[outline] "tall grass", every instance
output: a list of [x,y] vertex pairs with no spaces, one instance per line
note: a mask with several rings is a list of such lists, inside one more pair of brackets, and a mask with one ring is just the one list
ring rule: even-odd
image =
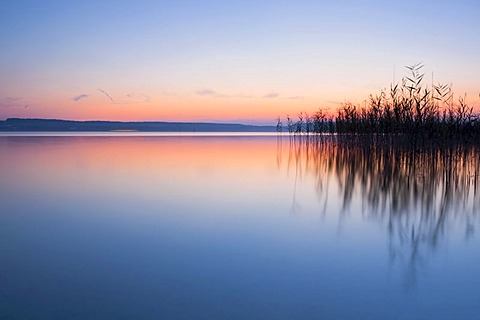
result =
[[473,113],[473,108],[467,105],[465,95],[455,101],[451,84],[441,84],[428,86],[423,83],[425,74],[421,72],[424,64],[407,65],[408,75],[403,78],[400,84],[391,84],[389,90],[382,90],[379,94],[371,95],[362,107],[350,102],[343,103],[335,116],[329,116],[321,110],[310,116],[304,112],[299,113],[296,123],[287,115],[287,124],[289,133],[299,134],[322,133],[332,133],[356,135],[374,134],[405,135],[415,138],[471,138],[480,136],[480,115]]

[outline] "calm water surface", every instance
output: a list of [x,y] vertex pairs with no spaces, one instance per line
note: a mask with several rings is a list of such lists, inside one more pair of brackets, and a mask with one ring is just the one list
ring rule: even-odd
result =
[[298,141],[270,136],[99,136],[0,136],[0,319],[480,319],[480,306],[479,171],[479,150],[475,148],[448,148],[420,151],[402,150],[335,141]]

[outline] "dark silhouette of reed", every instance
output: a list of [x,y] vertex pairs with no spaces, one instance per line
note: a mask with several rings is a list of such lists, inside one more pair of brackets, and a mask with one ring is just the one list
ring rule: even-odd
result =
[[480,134],[480,116],[474,113],[473,108],[468,106],[466,102],[466,95],[455,101],[451,85],[440,84],[428,86],[423,84],[425,74],[421,72],[423,64],[418,63],[412,66],[406,66],[410,75],[403,77],[401,84],[391,84],[390,90],[383,90],[379,94],[370,96],[363,107],[349,102],[343,103],[335,116],[327,116],[322,109],[310,116],[301,111],[295,124],[290,117],[287,117],[289,133],[306,134],[333,133],[355,135],[375,134],[406,135],[415,143],[419,140],[444,139],[453,139],[457,138],[468,139],[478,138]]
[[[410,287],[415,284],[419,268],[433,252],[439,248],[454,228],[463,227],[466,239],[472,237],[479,222],[480,202],[480,115],[467,105],[465,96],[455,100],[452,86],[439,84],[428,86],[423,84],[422,63],[406,67],[409,74],[398,84],[392,84],[389,90],[383,90],[377,95],[371,95],[362,107],[349,102],[342,104],[336,115],[330,115],[321,109],[312,115],[301,112],[296,121],[287,115],[290,149],[287,166],[295,165],[295,181],[305,175],[314,175],[321,205],[321,216],[326,214],[330,183],[337,183],[342,199],[340,219],[346,216],[354,203],[362,203],[361,211],[365,218],[372,219],[382,224],[389,235],[388,249],[390,262],[404,265],[406,286]],[[280,128],[276,131],[281,132],[281,120],[276,121]],[[296,206],[296,195],[295,190],[293,201]]]

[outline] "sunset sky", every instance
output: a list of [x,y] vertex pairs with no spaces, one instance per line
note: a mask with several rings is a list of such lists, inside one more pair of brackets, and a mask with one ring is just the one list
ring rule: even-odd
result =
[[91,120],[211,121],[271,124],[277,116],[293,115],[303,110],[311,113],[322,107],[334,112],[343,101],[360,102],[406,75],[405,65],[424,62],[427,82],[431,82],[433,71],[434,83],[452,83],[457,97],[466,93],[469,105],[480,108],[480,4],[478,0],[460,1],[265,1],[40,1],[4,0],[0,8],[0,119],[11,117],[31,117]]

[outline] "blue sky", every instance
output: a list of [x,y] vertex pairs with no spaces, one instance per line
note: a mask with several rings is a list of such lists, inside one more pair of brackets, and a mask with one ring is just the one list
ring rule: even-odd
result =
[[[480,91],[480,18],[480,1],[439,2],[391,1],[229,1],[3,1],[0,13],[0,37],[3,48],[0,53],[0,118],[15,116],[32,116],[85,119],[123,119],[232,120],[253,121],[305,110],[312,111],[322,106],[334,109],[337,103],[347,100],[359,102],[389,85],[395,74],[396,82],[405,74],[405,65],[423,62],[430,82],[432,71],[436,82],[452,82],[457,94],[467,93],[470,104],[477,105]],[[98,89],[105,91],[119,103],[113,104]],[[72,98],[85,96],[77,101]]]

